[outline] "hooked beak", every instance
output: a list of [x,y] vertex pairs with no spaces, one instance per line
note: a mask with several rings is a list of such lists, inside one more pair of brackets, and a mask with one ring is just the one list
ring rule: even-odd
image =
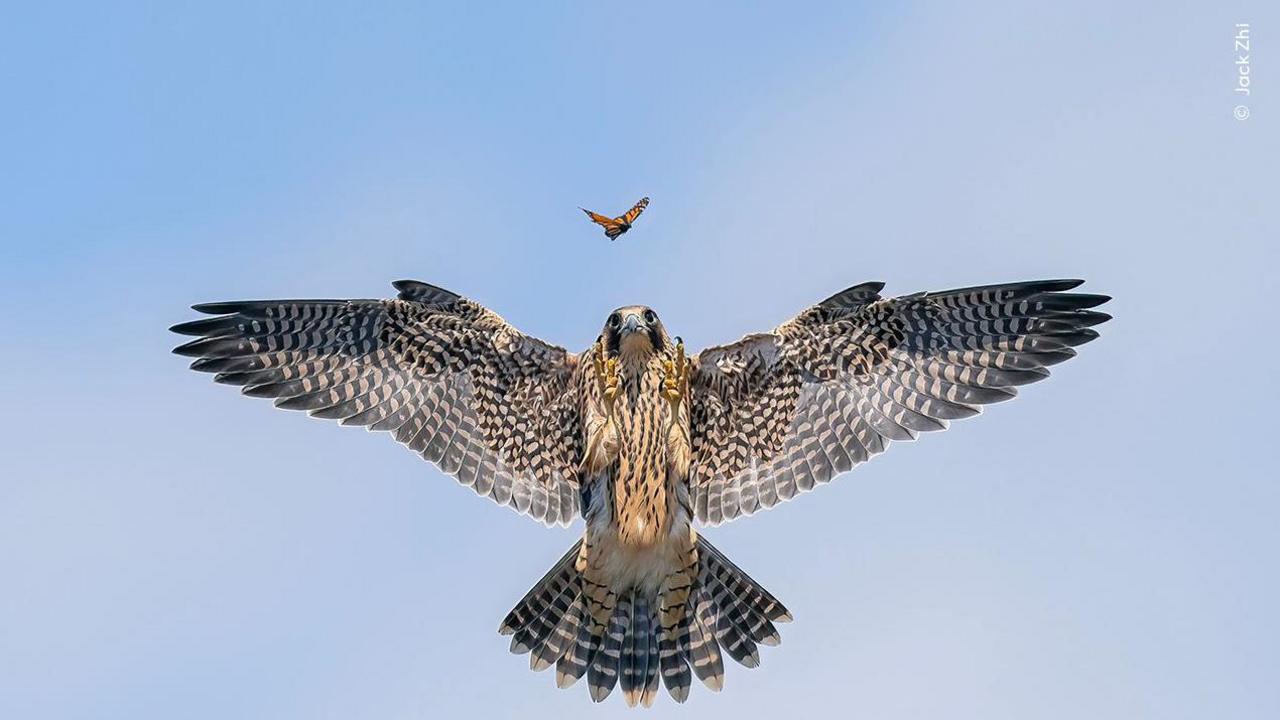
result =
[[639,316],[633,313],[626,316],[620,330],[621,334],[626,335],[644,330],[644,327]]

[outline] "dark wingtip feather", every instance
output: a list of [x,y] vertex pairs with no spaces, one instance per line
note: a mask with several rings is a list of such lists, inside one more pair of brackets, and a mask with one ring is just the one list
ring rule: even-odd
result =
[[1078,329],[1062,332],[1053,333],[1049,336],[1069,347],[1076,347],[1092,341],[1100,337],[1098,332],[1086,327],[1082,327]]
[[871,281],[858,284],[844,289],[821,301],[817,305],[837,309],[848,309],[862,306],[879,298],[879,294],[883,289],[886,283],[878,281]]
[[[299,395],[290,397],[278,397],[274,402],[275,407],[286,410],[307,411],[328,407],[332,404],[327,393],[323,392]],[[268,392],[264,388],[263,392]]]
[[244,301],[230,301],[228,302],[200,303],[191,306],[191,309],[201,313],[215,315],[223,315],[237,312],[239,308],[252,303]]
[[190,364],[189,369],[198,372],[215,373],[220,372],[224,369],[223,365],[227,362],[225,359],[213,358],[199,358]]
[[182,344],[172,349],[172,353],[179,355],[189,357],[199,358],[205,355],[205,350],[208,346],[207,338],[202,338]]
[[1051,293],[1062,293],[1075,289],[1084,283],[1084,279],[1050,279],[1043,280],[1016,282],[1003,285],[990,286],[989,288],[977,287],[970,290],[981,290],[988,289],[1013,292],[1016,297],[1025,298],[1041,294],[1049,294],[1048,297],[1056,297]]
[[[245,396],[260,398],[276,398],[281,396],[281,385],[273,383],[246,385],[241,391]],[[220,380],[225,384],[244,384],[235,382],[236,376],[232,374],[223,374],[214,377],[216,382]]]
[[1075,357],[1077,354],[1072,348],[1068,347],[1061,350],[1032,353],[1030,357],[1036,362],[1045,367],[1055,365]]
[[256,342],[247,339],[225,336],[216,336],[212,337],[202,337],[174,348],[173,353],[190,357],[224,358],[243,355],[253,351]]
[[198,372],[215,373],[239,373],[263,370],[263,364],[256,357],[202,357],[190,364],[190,369]]
[[1085,328],[1101,324],[1113,319],[1110,314],[1091,310],[1081,310],[1068,313],[1050,315],[1049,317],[1064,320],[1068,322],[1075,327],[1080,328]]
[[252,378],[252,373],[226,372],[218,372],[213,378],[214,383],[237,386],[243,386]]
[[1099,306],[1110,301],[1112,297],[1104,294],[1084,293],[1076,293],[1069,295],[1080,303],[1076,309],[1085,309]]
[[184,335],[209,337],[217,335],[225,335],[236,331],[239,324],[236,318],[231,316],[222,316],[196,320],[177,324],[168,328],[172,332]]
[[461,296],[444,288],[420,281],[404,279],[395,281],[391,283],[398,293],[398,299],[431,305],[452,302],[459,300]]
[[1004,300],[1025,299],[1041,294],[1061,292],[1073,289],[1084,283],[1082,279],[1049,279],[974,286],[937,291],[922,292],[904,296],[900,299],[914,299],[922,297],[936,298],[962,296],[976,293],[993,292],[1006,293]]
[[1057,311],[1081,311],[1101,305],[1109,300],[1109,296],[1084,293],[1048,293],[1036,298],[1041,307],[1046,310]]
[[1042,290],[1055,292],[1071,290],[1085,283],[1085,279],[1052,279],[1054,280],[1037,281],[1025,283],[1026,285],[1035,287]]

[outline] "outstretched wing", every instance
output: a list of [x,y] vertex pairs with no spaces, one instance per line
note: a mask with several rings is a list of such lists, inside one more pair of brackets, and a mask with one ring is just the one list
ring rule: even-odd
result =
[[399,281],[399,298],[388,300],[283,300],[215,303],[193,306],[198,311],[218,316],[173,326],[172,331],[200,338],[175,348],[174,353],[197,358],[193,370],[215,373],[215,382],[241,386],[245,395],[274,398],[277,407],[308,411],[309,415],[393,433],[395,439],[478,493],[545,523],[569,523],[580,511],[576,471],[582,452],[577,399],[577,356],[519,332],[496,314],[449,291],[414,281]]
[[615,239],[622,234],[625,230],[621,224],[619,219],[610,218],[591,211],[584,208],[580,208],[583,212],[587,214],[594,223],[601,225],[604,229],[605,233],[611,240]]
[[630,225],[638,218],[648,205],[650,201],[647,196],[639,200],[634,206],[618,219],[622,223],[626,225]]
[[827,481],[884,450],[890,441],[914,439],[919,432],[945,429],[949,420],[976,415],[982,405],[1014,398],[1016,387],[1048,377],[1047,367],[1075,356],[1072,348],[1098,337],[1089,327],[1110,319],[1106,314],[1089,310],[1109,300],[1106,296],[1065,292],[1082,284],[1077,280],[1056,280],[979,287],[880,299],[881,282],[855,286],[808,309],[770,333],[749,336],[736,343],[706,350],[695,358],[691,384],[691,495],[697,519],[713,525],[770,507]]

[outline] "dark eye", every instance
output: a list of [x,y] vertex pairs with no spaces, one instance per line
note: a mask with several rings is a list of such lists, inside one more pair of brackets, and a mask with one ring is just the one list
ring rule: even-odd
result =
[[652,323],[656,322],[657,318],[656,314],[651,310],[646,309],[643,314],[643,317],[646,323],[652,324]]
[[621,316],[617,313],[613,313],[608,317],[607,322],[608,327],[612,329],[616,329],[620,326],[621,322]]

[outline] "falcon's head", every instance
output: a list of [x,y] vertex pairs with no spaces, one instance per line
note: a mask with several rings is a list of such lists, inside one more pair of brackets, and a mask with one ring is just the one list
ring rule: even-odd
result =
[[662,352],[670,346],[670,338],[656,313],[648,306],[626,306],[615,310],[607,318],[601,335],[608,353],[612,356],[624,355],[633,357],[644,356],[657,352]]

